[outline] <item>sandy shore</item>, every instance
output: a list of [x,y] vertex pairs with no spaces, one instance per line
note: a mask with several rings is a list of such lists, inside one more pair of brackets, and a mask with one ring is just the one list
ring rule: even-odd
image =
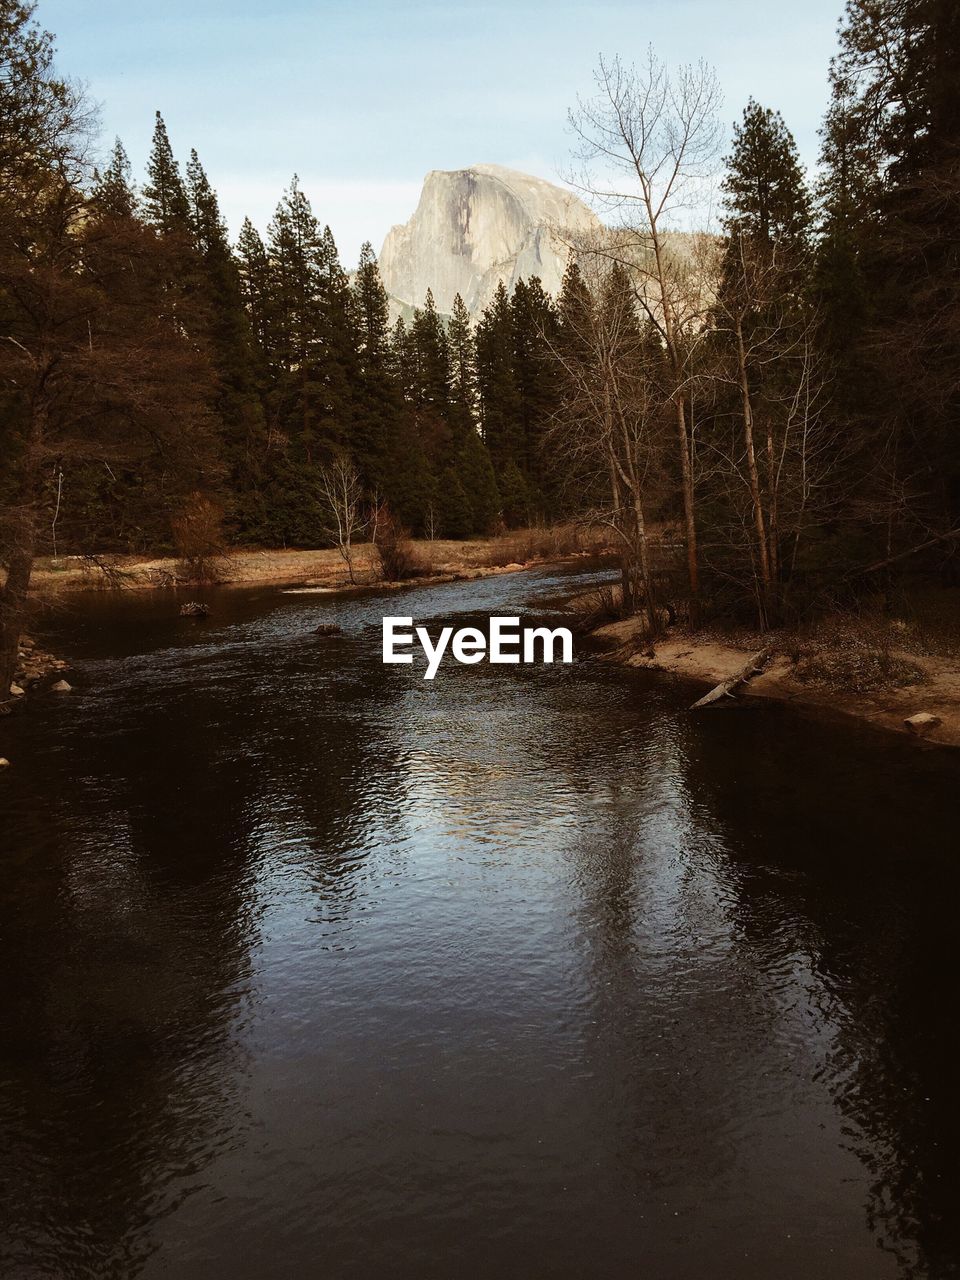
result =
[[[886,730],[910,735],[904,719],[924,711],[940,718],[941,723],[916,741],[960,747],[960,660],[907,653],[900,655],[922,669],[927,680],[921,684],[869,693],[850,693],[799,680],[792,659],[778,653],[763,672],[738,689],[737,697],[774,699],[816,709],[822,713],[854,717]],[[591,635],[603,645],[604,656],[629,666],[666,672],[703,683],[705,690],[738,674],[757,651],[694,636],[674,633],[651,644],[643,638],[639,619],[632,618],[598,627]],[[716,708],[704,709],[703,714],[722,714],[723,702]]]

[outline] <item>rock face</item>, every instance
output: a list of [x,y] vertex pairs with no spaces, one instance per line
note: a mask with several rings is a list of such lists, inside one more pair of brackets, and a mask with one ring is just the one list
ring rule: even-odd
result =
[[457,171],[432,171],[425,179],[417,209],[407,224],[393,227],[385,239],[379,261],[383,282],[392,300],[395,315],[422,304],[428,288],[432,290],[438,311],[449,314],[458,291],[473,315],[490,303],[501,279],[510,291],[518,279],[539,276],[545,289],[556,296],[570,255],[564,232],[580,237],[600,231],[600,222],[578,197],[544,180],[495,165],[481,164]]

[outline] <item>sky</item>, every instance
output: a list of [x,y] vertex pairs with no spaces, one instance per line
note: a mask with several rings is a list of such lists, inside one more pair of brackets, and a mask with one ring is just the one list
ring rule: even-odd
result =
[[389,226],[409,219],[427,171],[495,162],[558,182],[568,166],[572,144],[566,112],[591,85],[598,54],[642,61],[650,44],[667,63],[706,61],[715,68],[724,96],[722,118],[728,130],[750,96],[782,111],[808,166],[816,164],[817,132],[827,101],[827,71],[843,0],[638,0],[610,3],[529,0],[429,3],[417,0],[39,0],[37,19],[57,36],[59,70],[84,83],[99,108],[106,148],[120,135],[141,178],[156,110],[161,110],[181,162],[196,147],[234,235],[247,214],[262,231],[295,172],[321,221],[330,224],[346,267],[354,264],[365,239],[378,251]]

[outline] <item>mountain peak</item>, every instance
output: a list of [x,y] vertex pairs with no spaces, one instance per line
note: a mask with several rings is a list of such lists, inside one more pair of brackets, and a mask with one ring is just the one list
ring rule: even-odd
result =
[[439,311],[449,313],[458,292],[474,315],[490,302],[501,280],[510,291],[519,279],[538,275],[547,291],[557,293],[569,258],[568,234],[580,235],[600,228],[596,217],[575,194],[542,178],[490,163],[482,163],[456,170],[433,170],[425,176],[417,208],[408,223],[393,227],[385,239],[379,261],[385,287],[400,310],[421,305],[428,288],[432,289]]

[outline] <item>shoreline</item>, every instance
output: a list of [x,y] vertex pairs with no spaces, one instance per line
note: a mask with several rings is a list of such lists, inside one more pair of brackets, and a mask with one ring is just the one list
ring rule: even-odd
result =
[[[376,555],[367,543],[357,548],[353,583],[338,550],[235,550],[218,563],[218,581],[200,585],[175,580],[176,558],[111,557],[105,564],[120,575],[116,579],[76,557],[54,566],[42,560],[35,571],[30,593],[36,606],[53,603],[61,594],[167,590],[177,600],[186,592],[205,592],[213,588],[276,587],[306,594],[348,595],[446,584],[594,559],[593,552],[583,551],[529,556],[498,564],[489,562],[521,548],[501,538],[465,541],[417,541],[412,545],[424,560],[424,572],[402,581],[378,580],[375,575]],[[820,715],[850,719],[934,745],[960,747],[960,658],[924,655],[905,650],[898,655],[922,670],[925,683],[860,692],[799,679],[795,662],[783,652],[775,652],[766,668],[736,690],[735,699],[757,698],[789,703]],[[652,642],[644,635],[640,618],[629,618],[600,624],[582,633],[603,660],[686,679],[708,689],[735,676],[756,653],[756,647],[705,635],[672,632]],[[911,732],[904,720],[919,713],[933,714],[941,722],[919,735]],[[50,673],[69,669],[69,663],[51,657]],[[566,609],[577,614],[577,596],[566,599]]]
[[354,564],[354,581],[337,549],[305,550],[236,549],[215,562],[216,578],[204,583],[177,578],[178,559],[173,557],[104,556],[102,569],[80,557],[38,560],[33,572],[30,593],[36,603],[55,600],[59,595],[76,592],[146,591],[201,592],[220,587],[273,586],[340,594],[373,590],[391,590],[420,585],[431,585],[593,558],[594,552],[580,551],[510,557],[511,550],[523,551],[508,540],[486,539],[465,541],[417,540],[411,544],[424,563],[421,572],[400,581],[379,579],[376,554],[368,543],[357,546]]
[[[960,659],[903,652],[901,656],[922,669],[926,682],[906,687],[894,687],[868,692],[857,692],[799,680],[794,662],[782,652],[776,652],[764,670],[739,687],[733,699],[770,699],[826,715],[856,720],[933,746],[960,747]],[[652,642],[644,636],[640,619],[630,618],[600,625],[585,634],[598,645],[599,658],[637,669],[661,672],[694,681],[708,689],[736,676],[756,653],[755,649],[692,634],[671,634]],[[941,723],[918,735],[905,724],[906,718],[924,712],[938,717]],[[704,708],[699,714],[718,714],[718,707]]]

